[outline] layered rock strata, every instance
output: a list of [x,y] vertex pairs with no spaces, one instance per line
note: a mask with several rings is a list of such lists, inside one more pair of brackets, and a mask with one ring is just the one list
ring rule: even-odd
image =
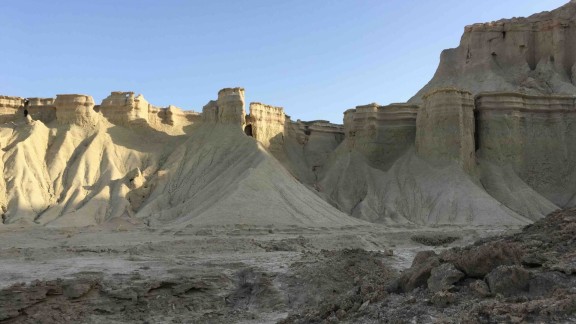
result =
[[93,108],[94,108],[94,99],[90,96],[79,94],[58,94],[54,102],[54,105],[56,109],[56,118],[59,123],[81,125],[85,126],[94,125],[97,121],[97,115]]
[[103,100],[99,108],[99,110],[111,123],[125,126],[134,123],[147,123],[148,119],[149,111],[151,105],[148,102],[142,95],[135,96],[134,92],[122,92],[116,91]]
[[504,167],[510,167],[525,183],[558,206],[573,206],[576,202],[573,197],[576,192],[576,127],[576,96],[535,96],[516,93],[498,92],[500,93],[482,93],[476,97],[479,154],[483,159]]
[[35,120],[39,120],[46,124],[56,120],[56,108],[54,104],[56,98],[29,98],[28,103],[25,108],[28,112],[31,117]]
[[244,88],[226,88],[218,91],[218,99],[215,101],[211,101],[203,107],[203,114],[202,112],[203,121],[208,122],[213,122],[225,124],[234,124],[243,127],[245,123],[246,114],[245,113],[245,103]]
[[254,138],[271,151],[276,152],[280,151],[284,143],[284,136],[287,118],[282,107],[277,107],[255,102],[250,104],[250,114],[248,119],[249,123],[247,126],[246,133]]
[[572,1],[562,7],[550,12],[545,12],[525,18],[504,19],[494,22],[467,26],[457,48],[444,50],[441,55],[440,64],[432,80],[411,99],[412,102],[421,102],[424,95],[436,88],[455,87],[466,89],[475,94],[488,91],[518,91],[530,94],[552,94],[561,93],[568,94],[576,92],[576,2]]
[[464,170],[471,171],[475,167],[474,114],[474,101],[471,93],[454,89],[444,89],[430,93],[424,97],[424,103],[417,115],[415,144],[417,152],[422,156],[431,160],[444,161],[454,160],[458,162]]
[[183,111],[182,109],[172,105],[167,106],[169,107],[164,108],[160,108],[152,106],[149,109],[148,123],[154,128],[159,129],[164,129],[164,126],[184,126],[192,124],[201,121],[202,117],[200,113],[189,111]]
[[392,104],[384,107],[374,103],[368,105],[358,106],[354,109],[351,109],[344,112],[344,127],[348,145],[364,155],[375,167],[385,170],[389,168],[393,162],[399,158],[409,147],[413,145],[416,131],[416,115],[418,111],[418,106],[410,104]]
[[23,110],[24,105],[25,101],[24,98],[11,96],[0,96],[0,123],[4,123],[9,122],[16,120],[17,116],[20,110]]

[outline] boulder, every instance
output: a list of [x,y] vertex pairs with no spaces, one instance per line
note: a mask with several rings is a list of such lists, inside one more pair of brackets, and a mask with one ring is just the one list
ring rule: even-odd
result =
[[429,290],[436,292],[449,289],[456,283],[465,277],[464,273],[456,269],[454,265],[450,263],[444,263],[439,266],[431,270],[431,275],[427,282]]
[[492,294],[501,294],[505,296],[511,296],[523,292],[527,292],[529,288],[530,277],[530,273],[522,267],[516,266],[499,266],[486,276],[486,280]]
[[476,246],[466,249],[455,249],[449,250],[441,254],[440,258],[444,261],[453,263],[458,269],[464,272],[467,276],[475,278],[482,278],[500,265],[519,265],[522,257],[522,251],[516,244],[507,242],[498,241]]
[[429,253],[432,251],[424,251],[417,254],[413,262],[412,267],[404,271],[404,272],[398,281],[398,290],[404,292],[409,292],[416,288],[426,286],[432,270],[440,264],[439,258],[437,257],[435,253]]
[[485,281],[481,280],[475,280],[470,283],[469,287],[472,292],[478,296],[483,297],[487,297],[491,295],[490,290],[488,286]]
[[565,274],[560,272],[554,271],[550,271],[548,272],[543,272],[534,274],[530,280],[529,285],[529,294],[532,296],[546,296],[550,295],[558,288],[564,288],[569,287],[570,283],[570,278]]

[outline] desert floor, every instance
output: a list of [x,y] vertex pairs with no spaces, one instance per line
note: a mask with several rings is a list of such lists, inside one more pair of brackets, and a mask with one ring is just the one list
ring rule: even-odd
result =
[[151,229],[141,225],[122,223],[104,227],[70,228],[20,227],[13,225],[0,227],[2,242],[0,249],[0,322],[14,323],[27,322],[83,322],[94,323],[135,322],[170,322],[259,323],[276,322],[307,307],[316,307],[340,298],[356,286],[359,280],[383,280],[410,266],[416,253],[425,250],[439,250],[471,243],[479,238],[498,234],[516,229],[467,227],[410,228],[391,228],[378,225],[335,228],[267,227],[242,226],[188,227],[176,230]]

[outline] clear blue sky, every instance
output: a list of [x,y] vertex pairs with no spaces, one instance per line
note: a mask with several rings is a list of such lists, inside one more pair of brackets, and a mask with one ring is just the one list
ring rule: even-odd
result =
[[559,7],[567,0],[333,0],[245,0],[241,1],[145,0],[132,1],[110,0],[68,0],[54,1],[0,0],[0,94],[28,97],[50,97],[62,93],[82,93],[92,95],[98,103],[113,90],[141,92],[153,105],[162,106],[170,104],[198,111],[224,87],[243,86],[248,100],[283,106],[293,120],[325,119],[341,123],[344,109],[372,102],[384,104],[406,101],[431,78],[437,66],[441,49],[457,46],[465,25],[530,14]]

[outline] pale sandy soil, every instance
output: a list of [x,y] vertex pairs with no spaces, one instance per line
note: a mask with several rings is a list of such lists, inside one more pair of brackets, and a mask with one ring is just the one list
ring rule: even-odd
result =
[[[390,228],[376,225],[326,228],[230,226],[196,227],[165,230],[125,224],[107,228],[97,227],[62,229],[8,226],[0,227],[1,246],[0,255],[0,315],[3,310],[10,323],[33,322],[39,318],[44,322],[72,322],[77,321],[94,323],[127,322],[252,322],[256,323],[275,322],[298,310],[301,306],[311,306],[331,297],[319,292],[333,288],[334,295],[343,294],[355,278],[349,273],[340,273],[336,266],[323,269],[332,259],[322,257],[322,250],[343,251],[354,249],[380,252],[370,257],[392,271],[408,268],[415,254],[419,251],[467,244],[481,237],[501,233],[504,229],[455,227],[430,229]],[[89,287],[76,294],[57,293],[28,301],[22,296],[23,303],[9,302],[13,293],[24,294],[25,288],[15,290],[12,285],[22,283],[29,284],[36,280],[46,283],[56,279],[60,286],[75,288],[78,283],[88,282]],[[431,247],[416,243],[410,239],[414,234],[448,233],[462,238],[448,245]],[[298,271],[304,265],[308,272],[319,269],[317,274],[307,279],[302,279]],[[336,277],[334,287],[321,280],[323,275]],[[16,312],[13,317],[6,315],[9,311]]]

